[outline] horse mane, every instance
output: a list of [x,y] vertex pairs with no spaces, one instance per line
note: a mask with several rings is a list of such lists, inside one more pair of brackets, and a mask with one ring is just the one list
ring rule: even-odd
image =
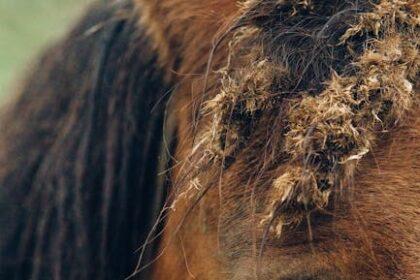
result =
[[[169,86],[156,62],[157,57],[138,21],[140,11],[129,1],[114,3],[105,1],[92,7],[66,38],[46,51],[25,81],[21,94],[2,116],[0,148],[0,225],[2,229],[0,240],[0,279],[122,279],[132,273],[138,257],[136,252],[157,218],[165,194],[164,190],[165,176],[157,176],[164,160],[163,126]],[[150,280],[150,271],[143,271],[140,276]],[[146,259],[153,256],[153,245],[146,253]]]

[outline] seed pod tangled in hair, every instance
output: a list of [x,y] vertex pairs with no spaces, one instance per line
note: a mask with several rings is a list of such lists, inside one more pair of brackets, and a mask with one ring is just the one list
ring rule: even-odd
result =
[[[279,205],[299,203],[303,206],[296,209],[322,208],[327,202],[331,187],[340,187],[352,177],[358,162],[368,153],[374,144],[378,134],[395,126],[412,104],[414,99],[414,82],[419,73],[420,60],[419,4],[414,1],[392,1],[384,0],[374,8],[373,12],[361,14],[359,23],[349,29],[341,38],[341,44],[345,44],[350,39],[363,33],[373,34],[372,38],[365,42],[363,53],[353,63],[356,71],[351,75],[340,75],[333,73],[331,80],[326,83],[326,88],[318,97],[303,93],[302,98],[294,101],[290,107],[289,118],[290,131],[286,135],[285,149],[297,165],[303,162],[301,171],[294,173],[296,177],[293,186],[296,190],[291,192],[287,200],[275,199],[277,205],[271,209],[279,209]],[[276,189],[290,189],[289,182],[280,188],[275,181]],[[319,195],[318,191],[323,191],[326,195]],[[277,210],[270,210],[271,216]],[[274,189],[273,196],[278,191]],[[319,203],[319,196],[323,201]],[[281,217],[282,213],[276,213]]]

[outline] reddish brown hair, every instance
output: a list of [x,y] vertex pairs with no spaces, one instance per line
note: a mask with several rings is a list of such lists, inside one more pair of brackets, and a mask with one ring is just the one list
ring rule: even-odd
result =
[[20,96],[3,116],[0,144],[0,210],[0,224],[7,230],[0,240],[0,279],[115,279],[119,278],[168,279],[419,279],[420,170],[419,79],[419,25],[420,5],[414,0],[349,1],[239,0],[138,0],[94,6],[65,40],[48,50],[27,80]]

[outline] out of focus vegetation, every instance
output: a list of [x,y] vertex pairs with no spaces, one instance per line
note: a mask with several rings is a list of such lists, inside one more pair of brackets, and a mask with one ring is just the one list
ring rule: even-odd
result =
[[19,75],[23,73],[27,66],[34,58],[47,44],[61,36],[77,18],[80,14],[92,0],[0,0],[0,101],[9,93],[13,83],[18,81]]

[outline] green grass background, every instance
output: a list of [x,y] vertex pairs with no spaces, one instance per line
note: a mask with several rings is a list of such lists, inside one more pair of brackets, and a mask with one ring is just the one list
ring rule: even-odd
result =
[[59,38],[79,16],[86,7],[93,0],[0,0],[0,101],[10,94],[13,87],[13,83],[19,81],[18,77],[22,74],[37,54],[39,54],[46,45]]

